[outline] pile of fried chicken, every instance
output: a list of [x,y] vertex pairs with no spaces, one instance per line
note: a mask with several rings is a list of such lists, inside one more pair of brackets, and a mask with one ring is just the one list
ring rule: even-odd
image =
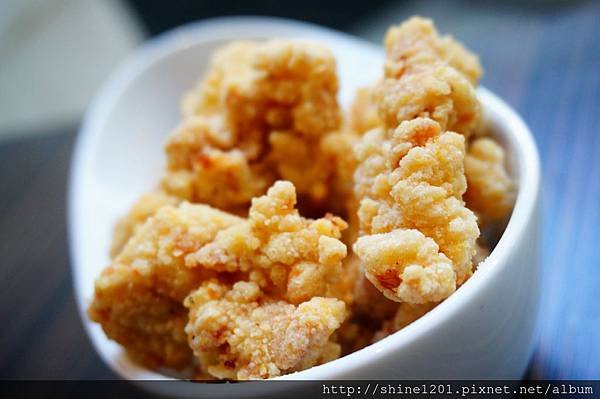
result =
[[515,186],[506,170],[503,148],[487,134],[475,88],[482,72],[478,58],[449,36],[440,36],[430,20],[414,17],[388,30],[385,40],[386,59],[381,80],[359,91],[347,118],[337,104],[338,83],[335,59],[329,49],[317,43],[287,40],[231,43],[216,52],[202,82],[183,100],[182,121],[166,142],[167,167],[156,190],[141,197],[115,228],[110,264],[97,279],[88,315],[136,361],[154,370],[191,370],[195,379],[264,379],[310,368],[364,347],[408,325],[445,299],[470,277],[481,260],[489,254],[490,244],[480,237],[480,228],[507,218],[513,207]]

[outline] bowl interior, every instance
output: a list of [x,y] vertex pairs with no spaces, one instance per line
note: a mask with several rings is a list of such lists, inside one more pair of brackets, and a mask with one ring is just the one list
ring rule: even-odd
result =
[[[179,120],[179,107],[181,95],[195,85],[206,68],[211,53],[228,40],[279,37],[294,37],[318,41],[329,46],[336,55],[341,86],[339,101],[345,109],[350,104],[356,89],[374,82],[380,75],[384,52],[380,47],[350,36],[309,24],[269,18],[224,18],[185,26],[155,39],[142,47],[109,79],[89,109],[81,129],[72,163],[69,198],[69,226],[72,267],[77,303],[86,329],[94,346],[105,362],[122,377],[130,379],[165,379],[163,375],[152,372],[138,366],[125,355],[119,345],[107,339],[99,326],[89,321],[85,313],[93,291],[94,280],[109,261],[108,253],[112,230],[116,219],[125,213],[138,196],[156,186],[164,164],[163,145],[167,136]],[[524,149],[520,148],[519,138],[511,136],[509,125],[499,119],[509,116],[518,118],[508,107],[484,88],[479,93],[494,131],[508,149],[512,172],[518,181],[522,178]],[[373,346],[336,361],[339,367],[349,367],[361,361],[361,356],[375,356],[382,346],[401,342],[403,333],[408,340],[412,326]],[[287,378],[324,378],[328,374],[336,372],[325,364]],[[430,313],[444,311],[442,305]],[[421,323],[417,328],[426,328],[426,324]],[[461,289],[449,299],[460,294]]]

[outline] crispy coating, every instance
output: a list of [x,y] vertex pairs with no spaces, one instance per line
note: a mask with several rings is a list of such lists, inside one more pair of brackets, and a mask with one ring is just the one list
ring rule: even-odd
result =
[[203,268],[192,269],[185,267],[185,256],[213,240],[219,230],[243,222],[241,218],[204,206],[184,203],[178,207],[164,206],[139,229],[120,253],[96,280],[94,297],[88,312],[91,319],[101,324],[107,336],[123,345],[134,358],[152,368],[162,367],[183,368],[190,364],[191,354],[184,332],[184,327],[187,321],[187,312],[182,303],[183,299],[206,278],[212,277],[215,273]]
[[169,192],[195,202],[201,202],[229,210],[247,206],[252,198],[263,194],[276,179],[291,180],[301,194],[321,207],[331,196],[330,183],[335,169],[329,157],[320,150],[325,139],[341,128],[341,115],[336,97],[338,88],[335,59],[328,49],[318,44],[294,41],[272,40],[263,43],[235,42],[218,51],[213,58],[210,69],[198,89],[189,94],[184,104],[184,121],[167,142],[168,171],[162,186]]
[[472,272],[472,260],[479,231],[474,214],[464,206],[462,195],[466,189],[466,180],[464,174],[464,137],[452,132],[442,133],[438,123],[430,119],[418,118],[403,123],[394,131],[390,140],[386,140],[383,132],[376,130],[368,133],[357,146],[356,151],[360,163],[355,176],[357,195],[362,198],[359,213],[362,236],[353,247],[362,262],[367,278],[389,298],[400,302],[421,303],[442,300],[453,292],[457,286],[466,280]]
[[360,87],[356,92],[350,111],[349,119],[351,129],[358,134],[362,134],[376,127],[382,126],[382,122],[379,113],[375,91],[377,86]]
[[365,270],[366,277],[388,298],[396,301],[417,304],[439,301],[449,296],[456,289],[456,275],[451,261],[444,254],[439,252],[439,248],[433,239],[427,237],[417,230],[413,229],[397,229],[388,233],[374,234],[361,237],[354,246],[355,251],[361,260]]
[[472,85],[476,85],[482,74],[482,69],[478,57],[467,49],[460,43],[453,39],[450,35],[440,36],[435,27],[432,20],[416,16],[410,18],[399,25],[390,27],[383,42],[387,53],[387,59],[385,67],[387,76],[399,77],[403,72],[418,69],[424,65],[439,62],[446,63],[458,71],[469,80]]
[[385,39],[387,58],[384,70],[384,80],[377,85],[376,94],[380,117],[388,128],[393,128],[403,121],[421,117],[428,117],[438,122],[444,130],[455,131],[468,137],[479,127],[481,119],[481,110],[474,87],[481,74],[481,68],[476,56],[449,37],[440,37],[431,20],[413,17],[400,25],[389,29]]
[[185,299],[185,306],[189,308],[189,322],[186,327],[189,343],[204,369],[210,374],[220,379],[265,379],[300,370],[337,358],[340,352],[340,346],[330,341],[330,336],[340,325],[345,317],[345,307],[342,301],[332,298],[315,297],[296,306],[280,300],[275,300],[264,294],[255,282],[237,282],[231,287],[222,284],[216,279],[205,283]]
[[148,218],[155,214],[160,207],[168,205],[175,205],[179,203],[180,199],[174,196],[169,195],[162,192],[152,192],[143,195],[132,207],[128,213],[117,222],[114,229],[110,252],[111,259],[119,254],[128,241],[135,233],[139,227],[141,227]]
[[505,158],[504,151],[500,145],[491,138],[487,137],[477,138],[470,144],[465,160],[465,171],[468,184],[465,199],[467,206],[479,215],[485,221],[492,221],[502,219],[510,213],[514,204],[515,192],[514,184],[505,168]]
[[249,273],[250,279],[271,295],[295,304],[301,303],[315,296],[330,296],[332,287],[336,282],[341,272],[342,261],[347,253],[346,246],[339,240],[342,231],[347,225],[341,218],[330,216],[316,220],[302,218],[295,208],[296,196],[294,186],[289,182],[280,181],[274,184],[265,196],[252,200],[248,221],[220,231],[212,242],[186,257],[186,265],[192,268],[200,266],[217,271],[235,272],[239,271]]
[[384,79],[376,85],[374,97],[383,125],[366,133],[354,148],[358,164],[354,177],[356,198],[361,202],[358,212],[361,236],[353,247],[361,261],[367,278],[391,300],[416,304],[441,301],[448,296],[471,275],[475,243],[479,233],[475,215],[464,204],[462,197],[467,188],[464,168],[465,140],[479,126],[480,108],[473,85],[479,78],[481,71],[477,58],[449,37],[440,37],[430,20],[415,17],[389,30],[385,40],[387,59],[384,69]]

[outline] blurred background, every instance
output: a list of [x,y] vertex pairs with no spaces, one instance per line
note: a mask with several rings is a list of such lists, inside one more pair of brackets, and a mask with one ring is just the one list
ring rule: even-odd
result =
[[184,23],[225,15],[265,15],[292,18],[321,24],[380,43],[387,26],[416,13],[433,18],[442,33],[451,33],[480,55],[486,72],[482,84],[496,92],[520,112],[534,132],[542,157],[544,180],[544,291],[539,344],[528,373],[529,378],[600,379],[600,308],[597,294],[600,281],[600,158],[596,154],[600,141],[600,1],[387,1],[383,0],[359,1],[258,1],[58,0],[0,0],[0,252],[3,256],[0,272],[1,289],[0,306],[0,378],[61,378],[76,379],[115,378],[95,354],[80,325],[71,289],[65,219],[65,196],[72,146],[84,111],[101,84],[119,63],[142,42]]

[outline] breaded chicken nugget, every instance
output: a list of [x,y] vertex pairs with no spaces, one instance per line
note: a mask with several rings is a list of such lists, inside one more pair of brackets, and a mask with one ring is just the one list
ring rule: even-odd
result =
[[202,202],[227,210],[247,206],[252,198],[263,194],[276,179],[290,180],[296,185],[299,195],[323,207],[333,193],[330,184],[335,174],[335,165],[328,156],[321,151],[322,141],[341,128],[341,115],[336,97],[338,88],[335,59],[327,48],[313,43],[282,40],[272,40],[265,42],[235,42],[218,51],[213,58],[210,69],[199,87],[188,96],[184,104],[184,121],[167,142],[168,171],[163,183],[164,190],[194,202]]
[[438,123],[429,119],[419,118],[401,123],[390,140],[385,140],[383,133],[371,132],[356,146],[359,165],[355,177],[357,193],[362,198],[359,213],[361,236],[353,247],[364,267],[367,278],[389,298],[400,302],[421,303],[443,300],[470,276],[476,240],[479,235],[475,215],[463,205],[462,196],[467,187],[464,172],[464,138],[459,134],[448,132],[442,133]]
[[239,271],[249,273],[250,279],[271,296],[280,298],[295,304],[303,302],[315,296],[332,296],[331,288],[337,281],[341,272],[342,262],[347,253],[346,246],[340,241],[341,231],[348,226],[341,218],[330,216],[316,220],[306,219],[300,216],[295,208],[296,198],[294,187],[290,182],[281,181],[274,184],[266,195],[253,200],[247,221],[219,232],[213,241],[186,257],[186,264],[192,268],[199,266],[213,270],[232,272]]
[[225,283],[241,279],[249,280],[261,287],[271,298],[294,303],[304,302],[315,296],[332,296],[337,292],[332,287],[337,283],[341,270],[342,259],[346,256],[346,246],[338,239],[346,225],[341,219],[331,216],[316,220],[302,218],[294,207],[296,200],[294,186],[288,182],[278,182],[262,197],[254,199],[249,218],[245,219],[202,205],[183,204],[178,207],[167,206],[162,208],[142,226],[96,282],[95,296],[89,310],[90,317],[101,324],[107,335],[123,345],[135,358],[152,367],[165,366],[179,368],[189,365],[190,353],[182,332],[188,316],[181,304],[186,296],[208,278],[217,278]]
[[162,208],[142,226],[138,230],[120,253],[96,280],[94,297],[88,311],[90,318],[100,324],[108,337],[120,343],[135,359],[152,368],[162,367],[184,368],[190,364],[191,354],[183,329],[187,321],[187,312],[182,303],[184,298],[205,279],[212,277],[216,274],[204,268],[191,269],[185,266],[185,256],[213,240],[218,231],[244,221],[240,218],[205,206],[185,203],[178,207],[166,206]]

